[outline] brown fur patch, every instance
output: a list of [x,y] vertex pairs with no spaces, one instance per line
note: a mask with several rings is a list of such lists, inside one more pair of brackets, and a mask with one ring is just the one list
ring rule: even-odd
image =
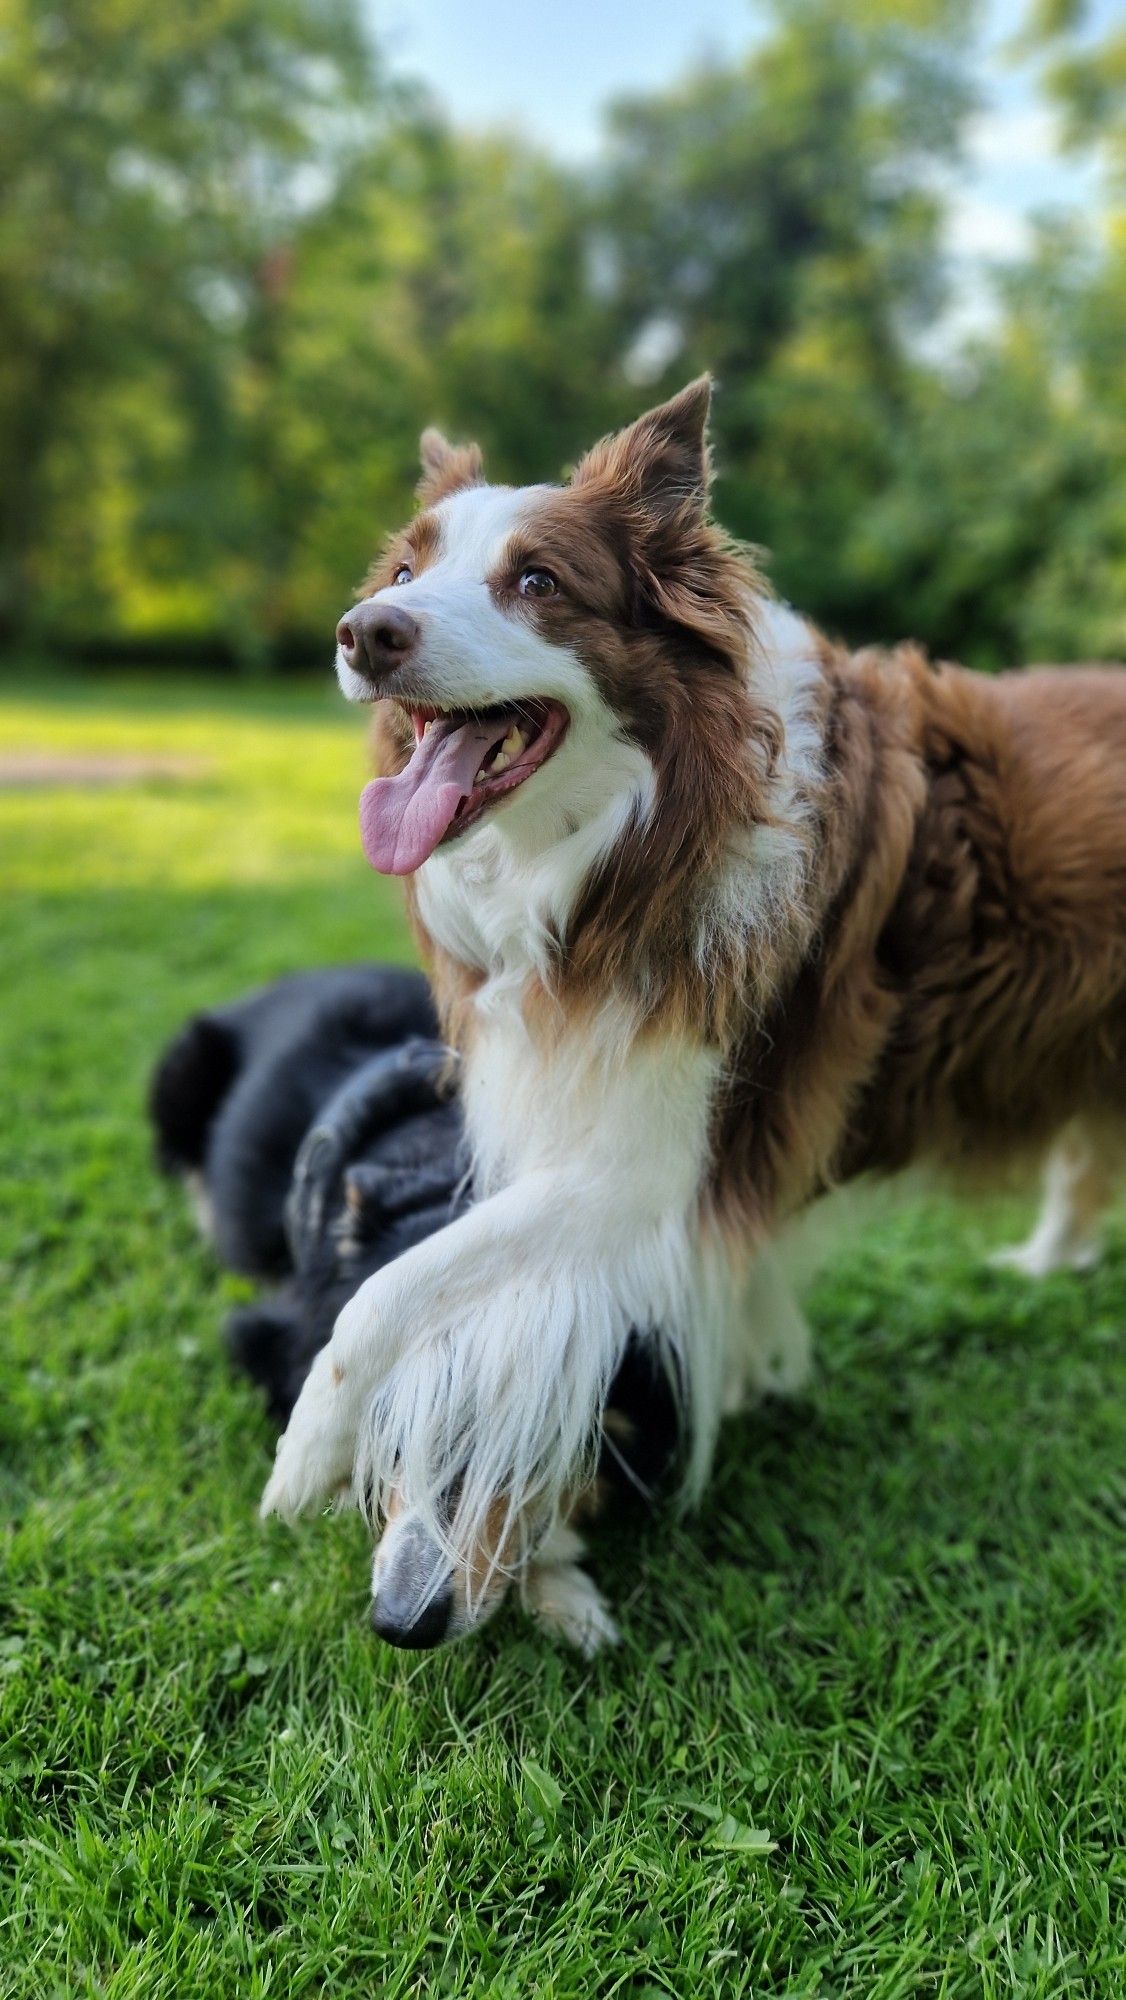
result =
[[1126,750],[1126,673],[1035,671],[990,681],[949,666],[935,670],[909,649],[893,655],[837,656],[831,668],[847,728],[838,737],[819,845],[819,921],[815,940],[762,1031],[752,1024],[734,1052],[716,1133],[715,1186],[721,1209],[738,1228],[766,1226],[838,1178],[899,1168],[918,1156],[978,1161],[1042,1143],[1073,1114],[1126,1113],[1126,806],[1121,779]]
[[453,445],[437,429],[430,427],[423,431],[420,441],[421,476],[415,491],[422,506],[430,507],[459,490],[482,483],[484,476],[483,457],[478,444]]
[[[896,1166],[920,1151],[987,1154],[1043,1141],[1073,1114],[1126,1110],[1126,677],[1115,671],[1041,670],[987,680],[949,667],[920,683],[917,755],[928,782],[897,898],[874,949],[884,979],[897,996],[896,1018],[868,1088],[867,1101],[882,1105],[874,1139],[879,1165]],[[850,1159],[861,1165],[873,1147],[853,1140]]]
[[394,533],[384,546],[365,577],[361,590],[361,596],[369,596],[391,584],[398,569],[406,563],[416,578],[437,558],[440,546],[440,528],[433,513],[423,512],[413,518],[405,528]]

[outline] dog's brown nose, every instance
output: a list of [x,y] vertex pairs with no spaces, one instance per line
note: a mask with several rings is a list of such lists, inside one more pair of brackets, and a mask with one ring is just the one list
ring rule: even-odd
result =
[[356,673],[376,686],[398,667],[416,644],[419,634],[418,621],[404,608],[373,597],[362,601],[346,613],[337,626],[336,637],[346,664]]

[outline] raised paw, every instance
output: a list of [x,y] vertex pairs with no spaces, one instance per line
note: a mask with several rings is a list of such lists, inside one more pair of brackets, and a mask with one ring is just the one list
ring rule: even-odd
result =
[[550,1535],[524,1577],[522,1592],[525,1607],[544,1631],[578,1650],[588,1661],[605,1647],[619,1644],[620,1633],[599,1588],[576,1560],[584,1548],[580,1537],[569,1527],[561,1524]]
[[285,1431],[278,1442],[275,1463],[259,1505],[262,1519],[276,1513],[288,1522],[337,1498],[342,1487],[350,1483],[355,1453],[357,1424],[354,1406],[329,1344],[315,1358]]

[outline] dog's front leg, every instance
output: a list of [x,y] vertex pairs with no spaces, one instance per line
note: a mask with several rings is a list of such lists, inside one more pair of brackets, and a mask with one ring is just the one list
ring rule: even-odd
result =
[[650,1231],[654,1244],[648,1258],[640,1248],[636,1217],[593,1208],[587,1190],[546,1172],[530,1174],[486,1200],[370,1278],[340,1315],[330,1342],[315,1359],[278,1451],[261,1510],[290,1518],[325,1503],[353,1482],[384,1474],[378,1438],[367,1437],[377,1463],[357,1465],[357,1445],[377,1396],[386,1404],[383,1442],[427,1465],[426,1486],[441,1477],[437,1439],[444,1436],[447,1459],[466,1447],[476,1411],[488,1445],[504,1455],[503,1427],[526,1397],[533,1407],[522,1411],[534,1430],[535,1398],[571,1395],[576,1407],[615,1361],[635,1304],[650,1315],[667,1304],[668,1270],[681,1270],[684,1244],[662,1241],[677,1231]]

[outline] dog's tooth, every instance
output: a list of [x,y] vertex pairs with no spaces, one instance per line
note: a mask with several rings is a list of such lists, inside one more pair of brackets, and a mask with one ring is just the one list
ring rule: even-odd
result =
[[511,756],[503,747],[495,753],[489,768],[492,773],[500,772],[507,768],[511,761]]
[[508,761],[526,746],[526,735],[519,724],[513,724],[503,741],[501,751]]

